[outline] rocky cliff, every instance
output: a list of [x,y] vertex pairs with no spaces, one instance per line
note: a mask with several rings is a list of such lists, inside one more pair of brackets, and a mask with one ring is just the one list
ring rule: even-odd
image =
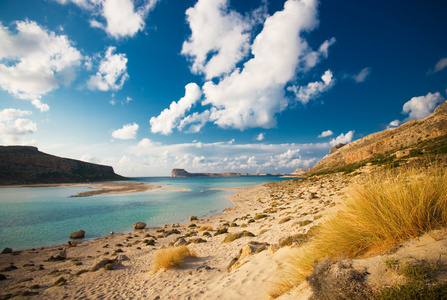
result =
[[22,146],[0,146],[0,185],[32,184],[45,183],[76,183],[85,182],[104,181],[125,180],[126,178],[116,174],[111,166],[107,166],[89,163],[50,155],[39,151],[36,147]]
[[429,142],[438,142],[437,146],[441,147],[445,147],[445,138],[447,135],[447,101],[436,108],[433,113],[424,119],[420,120],[411,120],[396,128],[387,130],[369,135],[362,139],[350,143],[346,145],[338,145],[331,150],[329,155],[314,166],[312,172],[327,170],[338,168],[343,166],[373,159],[381,155],[398,159],[410,155],[413,149],[420,148],[422,152],[427,149],[418,147],[423,144],[425,145]]
[[228,172],[224,173],[190,173],[183,169],[173,169],[171,172],[171,177],[223,177],[238,176],[242,176],[245,174],[241,173],[232,173]]

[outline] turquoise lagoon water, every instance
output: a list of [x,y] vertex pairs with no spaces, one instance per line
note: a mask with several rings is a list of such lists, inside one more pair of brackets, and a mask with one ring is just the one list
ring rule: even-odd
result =
[[224,209],[234,206],[226,197],[233,191],[211,190],[215,188],[251,186],[259,183],[284,180],[277,176],[248,176],[246,177],[213,177],[181,178],[157,177],[139,178],[139,181],[175,188],[187,188],[191,191],[168,191],[158,189],[140,193],[109,195],[102,195],[87,197],[69,197],[89,189],[85,187],[0,188],[0,249],[7,247],[19,250],[64,244],[69,240],[69,236],[72,232],[82,229],[86,231],[86,239],[92,239],[107,235],[111,230],[116,233],[133,231],[132,224],[139,221],[148,223],[148,227],[157,227],[166,224],[187,222],[191,214],[203,218],[221,213]]

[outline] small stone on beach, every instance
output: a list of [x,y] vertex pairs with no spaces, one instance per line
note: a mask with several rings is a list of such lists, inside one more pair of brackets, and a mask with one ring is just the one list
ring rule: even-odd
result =
[[8,248],[4,248],[1,253],[4,254],[12,253],[12,249],[7,247]]
[[83,230],[79,230],[75,232],[73,232],[70,236],[70,238],[75,239],[81,238],[85,237],[85,231]]
[[137,222],[133,224],[133,228],[136,229],[144,229],[147,225],[146,223],[142,222]]

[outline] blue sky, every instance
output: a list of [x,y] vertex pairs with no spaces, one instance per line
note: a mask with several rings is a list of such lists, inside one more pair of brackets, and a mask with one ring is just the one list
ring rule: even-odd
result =
[[442,0],[415,1],[293,0],[200,0],[196,1],[150,0],[1,0],[0,6],[0,144],[5,145],[34,145],[46,153],[114,166],[115,172],[129,176],[169,175],[172,168],[184,168],[192,172],[207,171],[212,172],[235,171],[254,173],[287,173],[299,168],[310,167],[327,154],[332,146],[340,142],[348,143],[372,133],[397,126],[411,119],[424,118],[447,97],[447,23],[445,19],[447,4]]

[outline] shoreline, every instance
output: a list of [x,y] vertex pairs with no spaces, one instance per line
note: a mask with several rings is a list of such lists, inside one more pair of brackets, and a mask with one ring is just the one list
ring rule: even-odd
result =
[[167,191],[190,191],[190,189],[182,188],[174,188],[164,187],[160,185],[149,184],[142,182],[114,181],[109,182],[103,182],[81,183],[65,183],[43,184],[10,185],[0,186],[0,188],[31,188],[74,187],[87,187],[93,190],[89,191],[80,192],[75,195],[70,196],[72,197],[88,197],[90,196],[101,195],[122,194],[143,192],[156,189],[159,189]]
[[[242,297],[268,299],[265,289],[258,288],[269,281],[271,274],[284,260],[285,250],[277,246],[280,239],[295,234],[304,233],[312,226],[321,222],[320,211],[333,209],[327,203],[336,201],[344,184],[337,187],[320,188],[321,184],[318,180],[313,183],[305,181],[294,182],[294,191],[286,187],[289,181],[264,183],[248,187],[224,188],[218,189],[235,191],[226,197],[235,205],[226,209],[219,214],[189,222],[108,235],[91,240],[81,241],[76,246],[63,245],[18,251],[14,254],[0,254],[0,270],[14,264],[17,269],[0,273],[8,276],[0,287],[0,296],[28,291],[32,291],[31,286],[38,285],[39,297],[50,299],[71,298],[144,298],[153,299],[159,296],[165,299],[187,298],[196,299],[238,299]],[[196,257],[189,260],[180,268],[152,273],[151,266],[157,250],[173,243],[182,236],[189,243],[188,248],[195,253]],[[121,260],[128,259],[117,264],[112,271],[101,270],[94,272],[89,271],[104,258]],[[222,243],[227,234],[217,234],[217,229],[227,228],[229,234],[245,231],[252,233],[254,237],[242,237],[230,243]],[[236,265],[234,271],[228,272],[227,268],[232,259],[244,248],[250,248],[253,252]],[[59,262],[47,262],[51,256],[55,257],[62,252],[66,254],[66,259]],[[62,276],[66,281],[63,287],[53,286],[54,282]],[[308,226],[295,225],[305,220],[311,220]],[[261,246],[274,249],[257,253]],[[308,200],[307,195],[315,192],[315,199]],[[266,214],[263,218],[254,220],[257,214]],[[201,226],[211,228],[206,231],[198,231]],[[290,220],[280,223],[287,215]],[[146,244],[149,239],[155,241]],[[209,231],[209,236],[203,235]]]

